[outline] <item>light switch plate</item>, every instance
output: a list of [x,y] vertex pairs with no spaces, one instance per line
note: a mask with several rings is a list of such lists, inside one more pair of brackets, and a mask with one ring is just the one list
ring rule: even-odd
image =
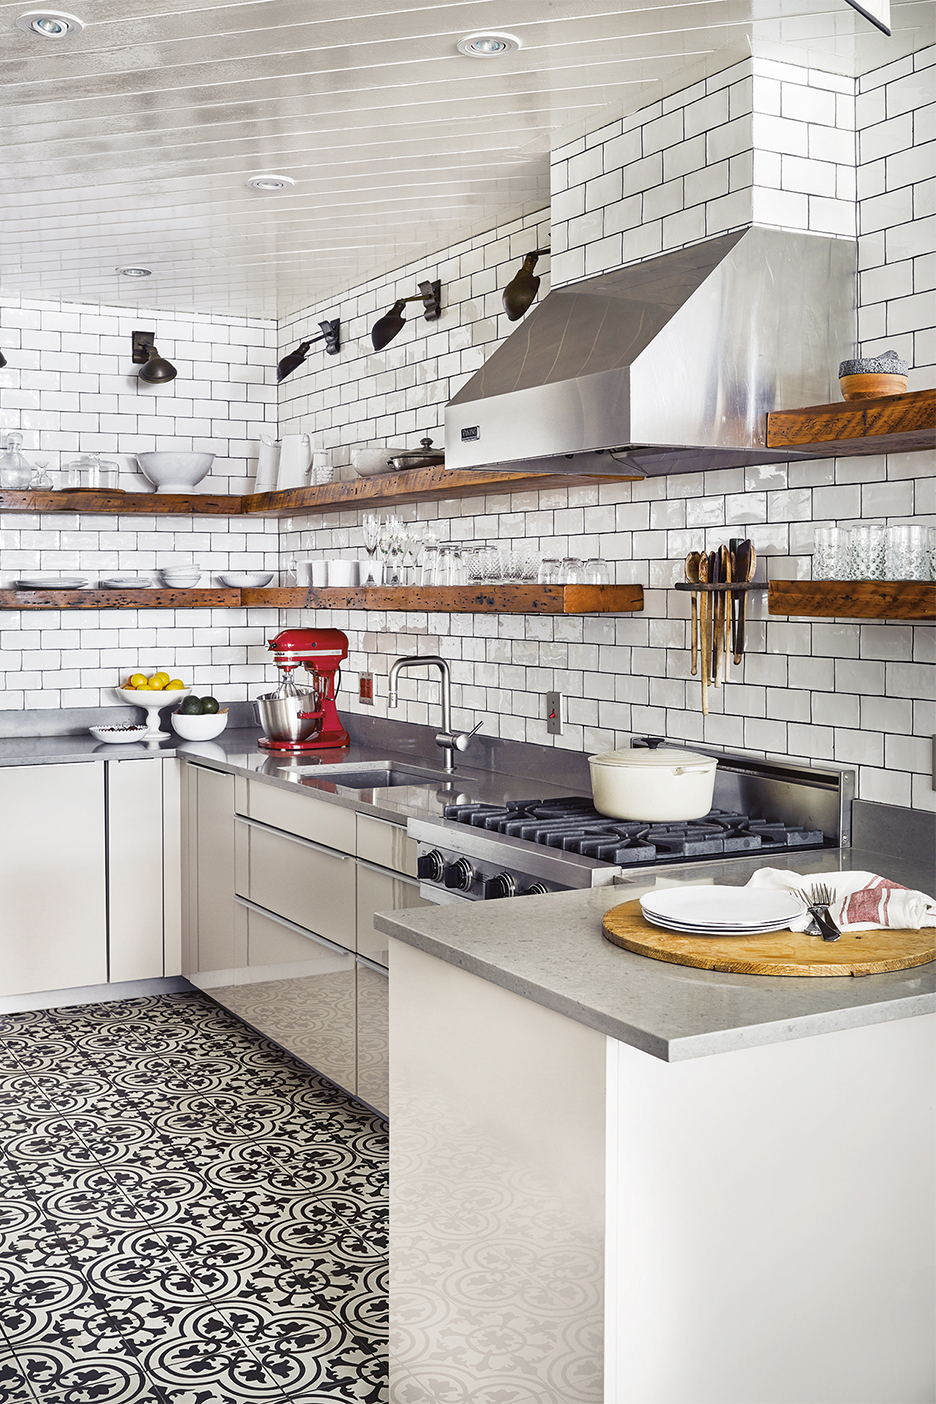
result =
[[547,734],[558,735],[562,734],[562,710],[563,698],[561,692],[551,691],[545,694]]

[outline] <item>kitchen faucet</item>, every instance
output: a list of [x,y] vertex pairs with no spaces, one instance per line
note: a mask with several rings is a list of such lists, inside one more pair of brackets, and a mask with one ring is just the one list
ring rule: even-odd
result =
[[389,674],[388,707],[395,708],[398,704],[397,678],[402,670],[416,666],[436,666],[440,670],[442,730],[435,736],[436,744],[442,748],[444,755],[443,769],[447,772],[455,771],[454,752],[467,750],[473,736],[480,730],[482,723],[478,723],[470,733],[453,733],[451,727],[451,673],[448,661],[437,655],[411,655],[398,658],[392,663]]

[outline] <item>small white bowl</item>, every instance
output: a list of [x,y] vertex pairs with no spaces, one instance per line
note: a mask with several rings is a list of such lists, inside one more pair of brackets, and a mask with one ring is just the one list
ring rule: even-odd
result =
[[390,462],[391,458],[406,451],[406,450],[389,448],[365,449],[353,450],[351,456],[352,467],[359,476],[371,476],[397,472]]
[[221,734],[226,727],[228,718],[227,709],[223,709],[217,713],[187,715],[176,712],[170,714],[171,723],[175,732],[186,740],[193,741],[208,741]]
[[100,742],[115,744],[131,744],[143,739],[147,732],[147,726],[139,724],[117,724],[106,726],[92,726],[88,728],[91,734]]
[[168,574],[164,572],[160,572],[163,584],[168,588],[193,588],[201,578],[201,572],[194,572],[174,574]]
[[216,456],[212,453],[198,453],[178,451],[158,451],[136,454],[137,460],[143,473],[156,488],[157,493],[187,493],[207,475]]
[[222,574],[218,577],[225,586],[232,588],[261,588],[269,583],[273,578],[273,572],[231,572]]

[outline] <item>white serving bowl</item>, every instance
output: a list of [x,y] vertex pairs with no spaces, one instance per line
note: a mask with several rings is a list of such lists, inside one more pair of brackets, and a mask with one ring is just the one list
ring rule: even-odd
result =
[[88,728],[90,732],[98,741],[113,744],[131,744],[141,740],[147,735],[147,726],[140,724],[116,724],[105,726],[92,726]]
[[223,584],[231,588],[261,588],[269,583],[273,578],[273,572],[229,572],[218,577]]
[[359,476],[370,476],[399,471],[392,467],[389,460],[394,456],[406,451],[402,449],[395,449],[389,448],[361,449],[353,450],[351,456],[351,462],[354,469]]
[[197,453],[177,451],[156,451],[135,455],[143,473],[156,488],[157,493],[187,493],[207,475],[216,456],[212,453]]
[[170,719],[174,731],[185,740],[194,741],[208,741],[221,734],[227,725],[228,716],[227,709],[223,709],[217,713],[200,715],[187,715],[177,712],[170,713]]
[[161,571],[160,573],[163,584],[169,588],[193,588],[201,578],[201,571],[181,572],[169,572]]

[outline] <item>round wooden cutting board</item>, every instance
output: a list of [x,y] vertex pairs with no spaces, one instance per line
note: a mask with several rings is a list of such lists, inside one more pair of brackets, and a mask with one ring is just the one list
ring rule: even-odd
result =
[[640,955],[671,963],[726,972],[778,976],[849,976],[879,973],[920,965],[936,959],[936,927],[915,931],[881,929],[844,933],[838,942],[824,942],[821,937],[787,931],[748,936],[708,936],[676,935],[650,925],[643,916],[639,901],[632,900],[611,909],[604,915],[603,934],[610,941]]

